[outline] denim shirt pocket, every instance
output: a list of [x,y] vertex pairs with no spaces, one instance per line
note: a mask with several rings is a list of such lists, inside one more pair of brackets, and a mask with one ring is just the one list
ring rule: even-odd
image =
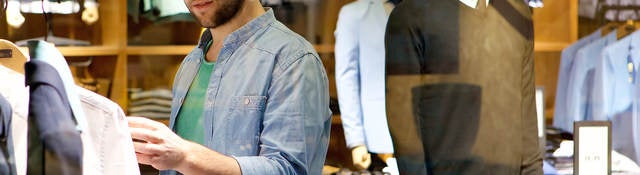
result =
[[233,143],[227,145],[227,149],[231,155],[240,156],[249,156],[258,154],[259,142],[259,138],[262,128],[262,123],[267,99],[266,96],[236,96],[231,99],[226,120],[227,131],[234,131],[227,133],[228,140]]

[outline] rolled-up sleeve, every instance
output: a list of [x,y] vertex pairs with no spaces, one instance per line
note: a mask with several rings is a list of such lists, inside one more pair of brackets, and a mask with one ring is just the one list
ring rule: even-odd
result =
[[328,80],[324,68],[316,54],[308,53],[287,62],[276,65],[267,99],[267,103],[262,123],[262,130],[259,136],[260,149],[258,156],[235,157],[244,175],[259,174],[321,174],[327,150],[329,139],[331,113],[329,108]]

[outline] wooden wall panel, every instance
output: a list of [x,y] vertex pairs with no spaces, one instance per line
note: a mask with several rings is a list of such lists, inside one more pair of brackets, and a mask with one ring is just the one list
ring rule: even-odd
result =
[[577,30],[578,26],[577,15],[577,0],[561,0],[559,1],[544,1],[545,5],[544,8],[538,8],[533,11],[534,24],[535,40],[539,42],[574,42],[577,38]]
[[560,52],[536,52],[534,56],[536,61],[534,61],[535,67],[534,71],[535,73],[535,82],[536,86],[544,87],[545,93],[544,97],[545,115],[548,125],[552,120],[553,114],[553,110],[555,99],[555,93],[557,89],[557,83],[560,61]]
[[545,104],[545,115],[547,119],[546,123],[552,123],[554,106],[560,59],[561,50],[578,39],[578,18],[577,11],[578,5],[577,0],[562,0],[560,1],[545,1],[545,7],[533,11],[534,28],[536,45],[541,46],[557,45],[562,47],[555,47],[549,50],[537,50],[535,53],[535,82],[536,86],[545,87]]

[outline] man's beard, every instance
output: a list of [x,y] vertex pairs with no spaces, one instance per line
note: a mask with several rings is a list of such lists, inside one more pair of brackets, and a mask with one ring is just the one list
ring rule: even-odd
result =
[[219,5],[217,10],[212,20],[213,22],[212,26],[205,26],[203,27],[214,28],[223,25],[227,23],[238,14],[240,9],[244,3],[245,0],[216,0],[213,2],[220,2],[221,4]]

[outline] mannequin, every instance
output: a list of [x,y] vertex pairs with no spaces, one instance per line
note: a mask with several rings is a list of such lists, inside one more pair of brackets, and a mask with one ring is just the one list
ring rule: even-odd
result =
[[393,148],[386,120],[384,89],[384,31],[388,17],[395,5],[387,0],[360,0],[343,6],[340,12],[336,33],[336,81],[338,89],[338,97],[345,136],[348,148],[350,148],[354,167],[359,170],[369,169],[373,159],[370,153],[374,153],[390,167],[395,167],[395,161],[389,162],[393,156]]
[[393,139],[400,174],[442,174],[515,175],[542,174],[542,152],[539,146],[538,129],[535,105],[535,94],[533,64],[533,25],[530,7],[522,0],[474,0],[445,1],[423,0],[405,0],[395,8],[388,21],[385,40],[386,54],[386,97],[389,128]]
[[[11,26],[15,28],[19,28],[24,23],[25,19],[21,13],[43,13],[43,8],[46,13],[66,14],[77,13],[79,10],[79,6],[78,2],[66,0],[58,2],[52,1],[28,0],[9,0],[7,7],[7,23]],[[86,24],[91,25],[97,21],[99,17],[98,8],[98,3],[94,0],[85,0],[84,4],[84,10],[82,13],[82,19]]]

